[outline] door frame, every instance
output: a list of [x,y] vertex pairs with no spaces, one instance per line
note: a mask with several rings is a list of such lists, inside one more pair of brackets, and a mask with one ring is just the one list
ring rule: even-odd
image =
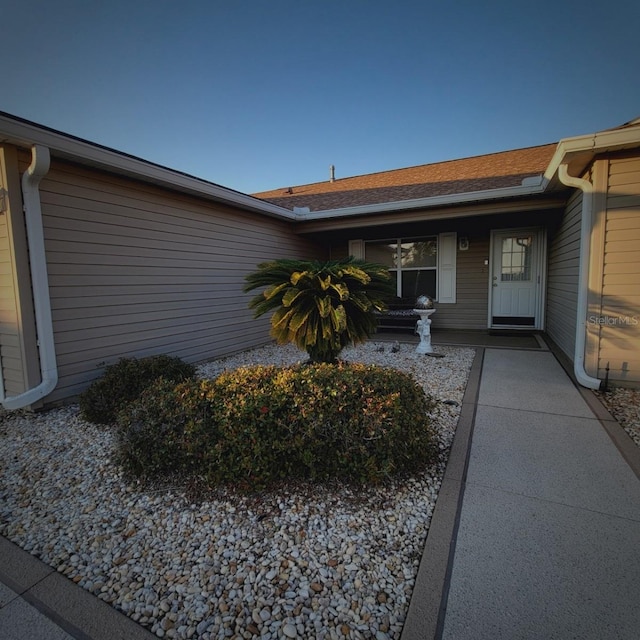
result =
[[[487,325],[489,329],[528,330],[544,330],[546,287],[547,238],[546,229],[542,227],[514,227],[512,228],[504,228],[492,229],[490,235],[490,250],[488,275],[488,306]],[[529,233],[535,236],[535,250],[532,257],[535,263],[536,294],[535,307],[535,318],[533,326],[509,325],[502,324],[498,325],[493,325],[493,283],[495,255],[497,250],[496,243],[496,238],[503,234],[509,233]]]

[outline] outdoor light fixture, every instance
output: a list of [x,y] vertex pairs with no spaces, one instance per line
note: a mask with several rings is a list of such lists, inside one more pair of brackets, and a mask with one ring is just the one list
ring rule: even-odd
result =
[[461,251],[465,251],[469,249],[469,241],[467,237],[460,237],[459,240],[459,250]]

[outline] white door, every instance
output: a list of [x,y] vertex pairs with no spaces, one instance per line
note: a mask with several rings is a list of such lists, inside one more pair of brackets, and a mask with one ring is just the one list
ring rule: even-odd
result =
[[538,229],[517,229],[513,230],[494,232],[492,243],[492,262],[490,304],[490,327],[521,327],[538,328],[538,311],[540,295],[540,269],[541,235]]

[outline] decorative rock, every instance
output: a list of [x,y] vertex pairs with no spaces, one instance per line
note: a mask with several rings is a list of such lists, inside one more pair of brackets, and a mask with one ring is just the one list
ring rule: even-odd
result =
[[[287,488],[250,497],[220,490],[195,503],[182,487],[127,485],[113,461],[115,452],[114,432],[81,421],[77,407],[70,406],[39,413],[3,415],[0,441],[3,481],[0,485],[0,534],[10,539],[163,638],[214,640],[227,637],[250,638],[368,637],[384,640],[399,638],[455,427],[474,350],[442,347],[447,359],[424,360],[411,345],[397,344],[396,354],[374,342],[343,351],[344,359],[392,366],[408,372],[439,401],[436,415],[441,460],[420,476],[357,492],[347,487],[317,485]],[[213,377],[226,368],[255,364],[292,364],[304,358],[295,348],[272,346],[201,366],[199,374]]]
[[207,619],[208,620],[204,620],[198,624],[196,628],[196,632],[199,636],[203,635],[210,625],[210,621]]
[[259,613],[261,621],[265,622],[271,619],[271,613],[268,609],[264,608]]
[[640,448],[640,389],[624,388],[613,388],[605,392],[596,392],[597,395],[614,417],[633,440]]

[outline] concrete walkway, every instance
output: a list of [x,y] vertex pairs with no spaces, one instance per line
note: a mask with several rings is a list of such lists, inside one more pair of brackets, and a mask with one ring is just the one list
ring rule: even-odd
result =
[[[462,413],[421,563],[402,640],[551,640],[556,639],[637,640],[640,620],[640,451],[590,393],[577,389],[549,350],[478,349],[463,404]],[[155,636],[8,541],[0,537],[0,637],[4,640],[151,640]]]
[[158,638],[109,605],[95,597],[50,567],[4,538],[0,537],[0,639],[5,640],[150,640]]
[[640,635],[640,455],[636,447],[590,392],[577,389],[551,352],[486,349],[482,369],[474,365],[459,427],[424,553],[402,640],[595,639],[637,640]]

